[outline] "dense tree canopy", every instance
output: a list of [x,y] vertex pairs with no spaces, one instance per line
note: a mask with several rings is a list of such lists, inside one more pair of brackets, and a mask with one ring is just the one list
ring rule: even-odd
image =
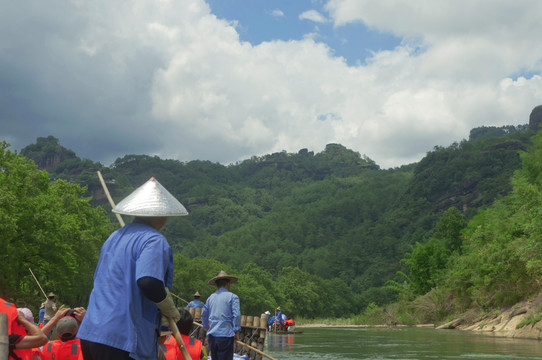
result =
[[[418,163],[384,171],[369,158],[338,144],[330,144],[319,154],[302,149],[297,153],[281,152],[253,158],[227,166],[207,161],[184,162],[143,155],[125,155],[109,167],[79,158],[59,145],[55,137],[41,138],[22,152],[31,158],[48,164],[50,177],[22,156],[2,148],[2,161],[0,210],[2,234],[2,255],[9,254],[2,266],[2,292],[16,298],[38,294],[26,267],[31,267],[49,290],[66,287],[69,301],[84,301],[91,289],[91,279],[101,244],[115,225],[115,220],[96,176],[96,169],[101,171],[116,202],[153,176],[186,206],[191,215],[170,220],[162,230],[175,252],[174,293],[188,301],[197,289],[205,298],[214,290],[206,282],[222,269],[240,277],[234,289],[242,299],[242,310],[248,314],[257,315],[278,305],[290,313],[307,317],[344,316],[393,301],[395,296],[386,283],[408,292],[412,298],[444,285],[455,290],[463,303],[497,304],[504,302],[508,290],[512,289],[515,297],[524,295],[540,271],[537,212],[536,205],[528,196],[538,196],[539,162],[536,151],[520,159],[518,152],[530,148],[533,133],[517,126],[475,130],[471,139],[445,147],[435,147]],[[11,258],[20,250],[24,252],[23,261],[17,262]],[[68,155],[63,158],[55,155],[59,151]],[[512,276],[501,282],[503,273]]]
[[84,198],[85,189],[62,180],[50,181],[46,172],[38,170],[35,164],[22,156],[8,150],[5,142],[0,145],[0,234],[0,257],[0,291],[2,297],[29,301],[44,297],[29,270],[33,271],[45,291],[61,292],[61,301],[75,305],[85,302],[92,284],[92,276],[97,260],[100,246],[109,233],[112,227],[103,210],[90,206],[90,198]]

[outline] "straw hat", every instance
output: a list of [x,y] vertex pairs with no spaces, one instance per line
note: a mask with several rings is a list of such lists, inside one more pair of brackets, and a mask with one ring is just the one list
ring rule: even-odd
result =
[[189,215],[184,206],[170,193],[152,176],[147,182],[138,188],[116,205],[112,211],[115,213],[134,216],[147,217],[156,217],[179,216]]
[[211,285],[216,286],[216,281],[220,279],[229,279],[231,283],[235,283],[238,279],[237,277],[228,275],[226,272],[222,271],[220,271],[220,273],[215,277],[209,280],[208,284]]
[[193,296],[196,297],[200,297],[201,296],[199,292],[197,290],[196,293],[195,292]]

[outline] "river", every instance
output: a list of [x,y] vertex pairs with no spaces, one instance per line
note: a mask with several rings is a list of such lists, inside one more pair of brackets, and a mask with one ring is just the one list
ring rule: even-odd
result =
[[453,330],[439,330],[423,328],[354,328],[350,327],[334,328],[304,328],[304,334],[282,335],[268,334],[264,351],[271,356],[278,360],[326,360],[339,359],[343,360],[366,359],[388,360],[415,359],[421,360],[430,359],[462,359],[503,360],[507,359],[542,360],[542,341],[523,339],[515,339],[495,337],[490,335]]

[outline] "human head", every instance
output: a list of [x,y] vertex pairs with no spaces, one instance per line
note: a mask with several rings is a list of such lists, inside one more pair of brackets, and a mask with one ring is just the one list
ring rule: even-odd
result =
[[56,297],[54,293],[51,292],[49,293],[47,298],[52,301],[56,301]]
[[193,318],[189,311],[184,308],[179,308],[178,310],[181,316],[180,320],[176,323],[180,333],[188,336],[190,334],[193,324]]
[[73,339],[77,335],[78,329],[78,324],[76,319],[70,316],[65,316],[59,320],[56,326],[57,335],[60,340],[65,341]]
[[167,217],[136,217],[138,220],[146,223],[150,225],[157,230],[159,230],[164,226],[167,221]]
[[236,282],[238,279],[237,277],[229,275],[225,272],[224,271],[220,271],[220,273],[216,276],[209,280],[208,284],[211,285],[215,286],[218,288],[225,287],[229,284]]
[[30,309],[26,308],[17,308],[17,311],[22,312],[26,320],[32,323],[34,323],[34,318],[32,313]]
[[200,294],[197,290],[195,294],[194,292],[194,295],[193,295],[195,299],[199,299],[201,295]]

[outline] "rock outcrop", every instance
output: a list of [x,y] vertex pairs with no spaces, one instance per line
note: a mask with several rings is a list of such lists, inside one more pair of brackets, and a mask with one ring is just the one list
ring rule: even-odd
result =
[[539,105],[533,109],[530,115],[529,122],[529,128],[534,131],[537,131],[539,128],[539,126],[542,122],[542,105]]
[[[542,340],[542,292],[534,300],[530,300],[519,303],[510,308],[503,309],[472,319],[472,313],[453,320],[437,327],[437,329],[455,329],[467,331],[490,333],[495,336]],[[527,325],[520,325],[523,321]]]

